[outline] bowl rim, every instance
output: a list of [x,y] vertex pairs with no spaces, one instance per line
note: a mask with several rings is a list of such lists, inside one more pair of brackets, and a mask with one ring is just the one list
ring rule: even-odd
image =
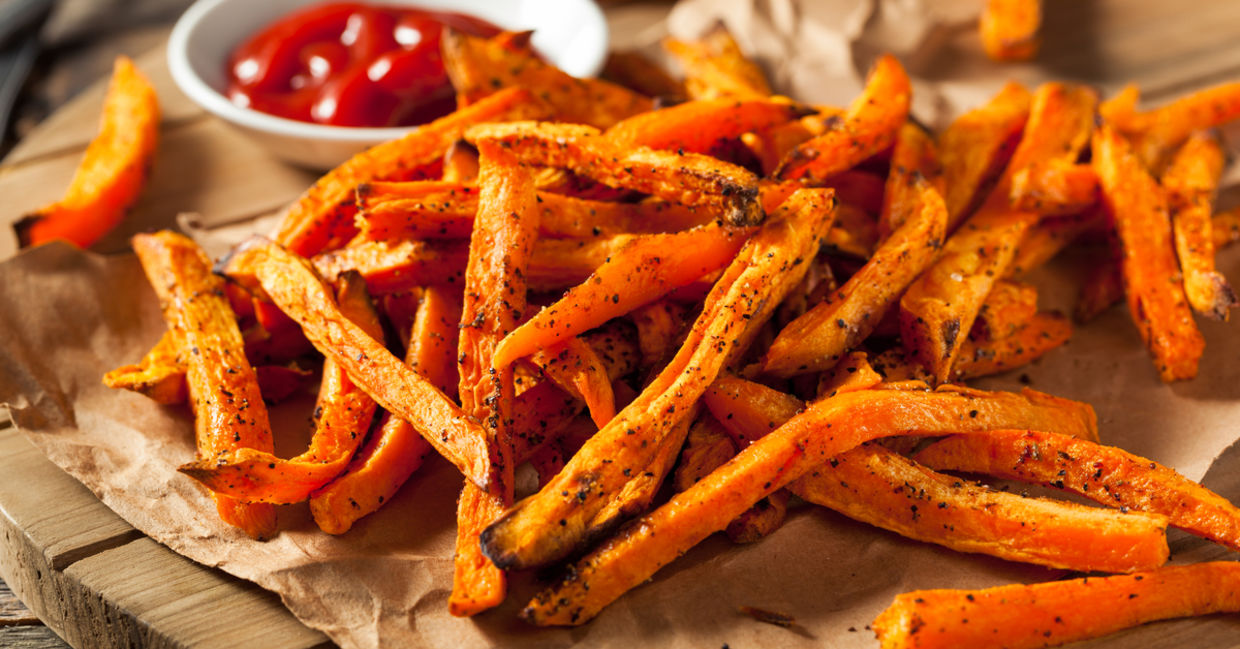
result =
[[[210,85],[198,74],[190,60],[189,43],[197,28],[206,16],[215,11],[220,5],[237,0],[197,0],[177,20],[170,34],[166,50],[166,59],[173,80],[180,90],[192,100],[214,115],[243,127],[281,136],[297,138],[311,138],[323,141],[357,143],[370,143],[396,139],[418,128],[418,125],[394,127],[352,127],[327,125],[284,118],[235,104],[222,93]],[[607,25],[606,20],[596,2],[587,1],[583,4],[603,26],[604,41],[601,51],[600,65],[607,52]]]

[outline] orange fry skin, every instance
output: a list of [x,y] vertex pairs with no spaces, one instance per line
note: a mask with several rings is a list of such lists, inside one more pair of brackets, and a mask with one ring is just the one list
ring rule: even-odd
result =
[[950,437],[921,451],[916,459],[939,470],[960,471],[1047,485],[1082,495],[1108,506],[1120,507],[1166,515],[1171,525],[1240,552],[1240,509],[1221,496],[1184,477],[1172,469],[1121,449],[1045,432],[1005,430],[986,436]]
[[1103,202],[1114,221],[1122,249],[1121,263],[1125,291],[1133,319],[1153,358],[1160,377],[1166,382],[1191,378],[1196,375],[1198,363],[1204,349],[1204,340],[1194,321],[1182,284],[1168,280],[1180,276],[1173,246],[1170,219],[1163,191],[1144,169],[1125,140],[1110,127],[1103,125],[1094,136],[1093,159],[1103,190]]
[[601,429],[615,414],[615,399],[608,370],[599,356],[588,344],[578,336],[551,348],[542,349],[531,357],[533,364],[539,367],[550,380],[585,403],[594,423]]
[[944,197],[949,216],[949,232],[966,217],[984,194],[983,190],[989,181],[1000,175],[1016,147],[1028,118],[1032,96],[1027,89],[1015,82],[1010,82],[985,105],[965,113],[952,122],[937,138],[939,157],[943,168],[945,188]]
[[989,57],[996,61],[1022,61],[1032,59],[1037,53],[1039,46],[1038,32],[1041,22],[1041,0],[988,0],[979,20],[979,30],[984,50]]
[[[788,489],[805,500],[827,507],[859,520],[913,539],[930,542],[964,552],[974,552],[1040,565],[1079,570],[1129,571],[1154,568],[1166,562],[1168,551],[1165,537],[1166,519],[1161,516],[1130,516],[1119,512],[991,491],[930,470],[877,444],[866,444],[837,455],[788,485]],[[801,400],[758,384],[728,377],[717,380],[705,397],[708,405],[737,441],[757,440],[804,409]],[[865,381],[835,390],[833,394],[873,387],[876,382]]]
[[813,109],[800,106],[787,100],[765,99],[746,100],[716,99],[691,101],[634,116],[616,124],[603,133],[603,137],[618,146],[628,147],[645,146],[655,149],[680,150],[706,154],[720,139],[735,138],[745,133],[771,128],[814,113]]
[[1190,137],[1192,133],[1221,126],[1240,117],[1240,82],[1229,82],[1190,94],[1146,113],[1138,113],[1117,128],[1135,140],[1134,148],[1138,156],[1147,168],[1159,170],[1172,152]]
[[[314,411],[315,429],[308,450],[294,458],[282,459],[269,452],[243,448],[180,466],[179,471],[194,478],[216,492],[246,502],[268,502],[276,504],[289,504],[306,500],[310,494],[342,473],[365,438],[377,406],[374,401],[353,383],[342,368],[330,358],[324,361],[322,384]],[[338,302],[343,314],[376,340],[383,340],[383,330],[360,275],[348,274],[338,284]]]
[[[933,136],[914,122],[907,122],[900,128],[893,148],[889,174],[880,198],[879,213],[879,232],[884,238],[890,235],[917,212],[923,198],[923,192],[917,178],[922,178],[942,196],[945,190],[945,182]],[[841,199],[847,202],[858,203],[840,193]]]
[[433,242],[413,241],[386,242],[368,241],[356,243],[317,255],[311,260],[317,272],[325,278],[333,279],[348,271],[356,271],[365,279],[368,288],[375,296],[405,291],[428,285],[449,285],[461,282],[468,255],[467,248],[458,241]]
[[536,494],[520,502],[482,534],[486,555],[504,568],[531,567],[559,559],[577,550],[594,515],[601,511],[635,471],[641,471],[659,451],[676,423],[690,412],[700,395],[728,363],[746,349],[750,337],[770,318],[776,306],[800,280],[808,265],[796,262],[814,254],[833,215],[832,190],[798,189],[740,251],[707,297],[705,305],[677,354],[637,397],[579,450],[560,474]]
[[185,380],[186,368],[185,360],[180,357],[180,345],[171,331],[167,331],[154,346],[143,357],[138,364],[126,365],[117,368],[104,375],[103,382],[107,387],[128,389],[142,394],[163,405],[168,405],[186,402],[188,394]]
[[1009,272],[1019,244],[1026,232],[1038,219],[1038,214],[1011,210],[1009,197],[1012,176],[1036,161],[1075,159],[1087,143],[1093,128],[1097,99],[1095,91],[1083,86],[1048,82],[1040,87],[1034,97],[1027,126],[1007,168],[984,204],[947,242],[940,259],[912,285],[901,300],[900,324],[903,342],[911,357],[921,364],[938,382],[946,381],[962,345],[995,281]]
[[526,164],[562,168],[614,188],[634,190],[687,206],[701,206],[720,210],[722,218],[732,225],[747,226],[760,224],[764,217],[759,200],[758,176],[741,167],[703,154],[616,145],[588,126],[526,122],[504,124],[487,124],[470,129],[466,137],[470,140],[492,139],[508,147]]
[[864,266],[824,301],[790,323],[779,333],[763,359],[765,373],[780,377],[828,369],[854,347],[869,336],[886,311],[895,304],[904,290],[922,271],[936,259],[945,236],[947,214],[942,198],[925,180],[918,179],[916,184],[920,202],[916,213],[885,241]]
[[1023,395],[942,388],[936,392],[900,390],[864,390],[845,393],[816,402],[805,411],[741,451],[736,457],[662,506],[633,523],[576,563],[565,580],[538,594],[522,612],[523,618],[537,625],[577,625],[588,621],[623,593],[647,580],[659,569],[728,523],[761,499],[830,458],[873,438],[907,434],[934,435],[946,432],[975,432],[1004,427],[1006,422],[1022,421],[1028,428],[1057,430],[1081,436],[1096,437],[1093,411],[1087,406],[1027,390]]
[[[460,239],[469,237],[477,207],[477,186],[433,181],[369,183],[359,187],[359,237],[365,241],[380,241],[414,239]],[[632,233],[649,233],[677,231],[702,225],[714,219],[713,211],[660,201],[625,203],[592,200],[540,191],[537,200],[541,236],[567,238],[587,238]]]
[[606,80],[628,88],[649,97],[681,100],[686,97],[684,84],[670,76],[667,70],[637,50],[612,50],[608,55],[599,76]]
[[978,553],[1036,565],[1080,571],[1128,572],[1157,568],[1166,562],[1169,552],[1165,534],[1167,521],[1164,516],[1105,509],[991,490],[930,469],[876,444],[866,444],[841,454],[789,484],[788,490],[806,500],[912,539],[933,543],[962,552]]
[[437,161],[447,148],[460,139],[468,127],[479,123],[500,120],[543,119],[549,117],[550,109],[529,91],[521,88],[510,88],[498,92],[478,102],[418,128],[401,138],[371,148],[355,156],[322,177],[285,211],[280,223],[272,236],[275,241],[295,254],[307,257],[342,246],[357,233],[353,220],[355,187],[365,182],[397,179]]
[[478,535],[513,503],[515,457],[512,437],[515,391],[513,367],[495,365],[494,353],[501,340],[513,330],[526,308],[526,271],[538,228],[533,170],[518,163],[511,153],[494,142],[483,139],[480,143],[479,206],[471,239],[458,344],[459,396],[463,409],[486,425],[488,450],[499,469],[485,489],[466,482],[458,502],[456,549],[452,591],[449,598],[449,612],[456,616],[472,616],[502,603],[507,590],[505,573],[482,554]]
[[80,247],[87,248],[120,223],[129,207],[137,200],[149,172],[159,137],[160,110],[154,89],[128,58],[120,56],[116,59],[104,103],[99,132],[88,146],[64,197],[15,222],[14,227],[20,247],[32,246],[58,239],[66,240]]
[[981,649],[995,647],[998,638],[1007,649],[1037,649],[1101,636],[1152,621],[1214,613],[1240,611],[1240,563],[1225,561],[1181,566],[1168,566],[1153,571],[1106,577],[1090,577],[1030,585],[1016,584],[980,590],[923,590],[901,594],[872,623],[882,649]]
[[999,373],[1029,364],[1051,350],[1067,342],[1071,335],[1072,329],[1069,319],[1057,312],[1036,313],[1027,323],[1008,336],[997,340],[979,341],[967,338],[952,369],[953,380],[959,381]]
[[685,73],[685,87],[692,99],[710,99],[723,98],[743,100],[748,99],[762,99],[770,96],[772,91],[762,69],[754,62],[746,58],[725,25],[721,21],[697,40],[685,41],[669,38],[663,41],[664,49],[679,62]]
[[1112,306],[1124,300],[1124,292],[1123,279],[1119,260],[1107,257],[1094,262],[1086,274],[1074,308],[1073,318],[1079,323],[1088,323]]
[[343,316],[329,292],[308,261],[261,237],[255,237],[242,245],[225,264],[224,272],[244,282],[244,276],[235,276],[230,270],[233,265],[252,271],[259,286],[281,310],[297,321],[314,347],[344,367],[350,378],[381,406],[410,423],[442,455],[456,466],[472,483],[486,485],[497,468],[491,465],[483,428],[427,380],[389,352],[384,346]]
[[[627,88],[599,79],[574,77],[543,61],[528,45],[530,33],[502,33],[493,38],[476,37],[448,28],[441,39],[444,65],[453,86],[457,90],[459,106],[468,106],[484,100],[498,89],[521,88],[538,93],[540,99],[550,105],[556,118],[564,122],[586,124],[601,128],[606,128],[629,116],[650,111],[653,107],[652,100]],[[487,120],[508,121],[519,118]]]
[[1000,340],[1014,334],[1037,314],[1038,291],[1034,285],[1008,280],[996,282],[984,303],[970,335],[983,340]]
[[1059,160],[1033,163],[1012,175],[1010,194],[1011,205],[1015,210],[1033,212],[1043,216],[1066,216],[1080,213],[1097,203],[1099,192],[1098,178],[1091,165]]
[[[188,389],[195,416],[195,435],[199,458],[209,461],[231,450],[250,448],[271,453],[273,444],[267,410],[262,398],[255,373],[244,352],[244,344],[233,312],[225,295],[223,279],[213,274],[206,254],[188,237],[168,231],[140,235],[133,237],[133,247],[160,301],[165,320],[180,346],[180,355],[186,359]],[[272,505],[263,503],[249,504],[221,495],[215,495],[218,513],[225,522],[238,527],[254,539],[268,538],[276,533],[276,514]]]
[[1211,207],[1225,162],[1224,150],[1217,136],[1199,132],[1190,137],[1173,157],[1161,180],[1166,191],[1171,212],[1174,239],[1177,255],[1184,277],[1183,282],[1187,299],[1195,312],[1217,320],[1226,320],[1230,309],[1237,305],[1237,297],[1224,276],[1215,269],[1213,225]]
[[517,359],[568,340],[615,317],[623,315],[728,264],[742,247],[753,230],[732,228],[717,223],[677,233],[644,235],[633,239],[614,252],[582,283],[572,288],[557,303],[545,308],[506,337],[496,349],[494,362],[497,367],[507,366]]
[[843,118],[831,126],[826,132],[799,145],[786,156],[774,174],[777,178],[785,180],[796,179],[820,181],[851,167],[891,146],[908,116],[911,98],[911,84],[906,72],[897,60],[888,54],[876,60],[862,93],[850,106]]

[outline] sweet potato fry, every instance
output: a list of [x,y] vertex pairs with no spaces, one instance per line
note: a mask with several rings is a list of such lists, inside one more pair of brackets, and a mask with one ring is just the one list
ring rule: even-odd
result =
[[[405,183],[371,183],[359,187],[359,237],[366,241],[468,238],[477,208],[477,191],[475,186],[426,181]],[[540,215],[540,235],[552,237],[586,238],[631,233],[648,233],[677,231],[708,223],[716,217],[712,211],[661,201],[625,203],[592,200],[539,191],[537,207]]]
[[648,97],[676,101],[683,100],[687,95],[684,84],[670,76],[666,70],[638,51],[634,50],[613,51],[610,51],[600,74],[601,78],[632,90]]
[[1190,137],[1174,156],[1162,177],[1162,183],[1167,195],[1171,216],[1176,251],[1183,275],[1184,290],[1189,303],[1197,313],[1216,320],[1226,320],[1230,309],[1237,305],[1236,295],[1224,276],[1215,269],[1211,209],[1224,164],[1224,151],[1216,135],[1197,133]]
[[353,157],[321,178],[294,203],[286,209],[273,237],[278,243],[296,254],[307,257],[343,246],[357,233],[353,220],[355,187],[365,182],[385,180],[397,180],[436,161],[450,145],[461,139],[465,129],[475,124],[499,120],[543,119],[550,116],[550,109],[527,89],[510,88],[416,129],[404,137],[374,147]]
[[[789,484],[789,490],[808,501],[834,509],[848,516],[904,536],[967,552],[975,552],[1041,565],[1082,570],[1128,571],[1156,567],[1167,561],[1166,520],[1160,516],[1128,516],[1121,513],[989,491],[931,471],[880,446],[869,443],[840,454]],[[757,384],[725,378],[718,380],[706,397],[713,413],[726,413],[725,425],[733,435],[754,441],[785,422],[805,407],[799,400]],[[853,388],[867,390],[865,381]]]
[[629,479],[586,525],[583,535],[589,544],[593,544],[595,540],[607,537],[613,533],[618,525],[648,510],[651,503],[677,459],[692,423],[697,419],[700,407],[696,404],[673,426],[649,463],[639,471],[635,471]]
[[[881,198],[879,214],[879,228],[881,236],[885,238],[893,233],[909,218],[916,214],[922,203],[923,193],[916,177],[921,176],[941,197],[946,189],[933,136],[914,122],[906,122],[899,130],[892,152],[890,169]],[[837,193],[843,201],[856,203],[844,194],[837,188]]]
[[312,260],[315,269],[324,278],[333,279],[348,271],[355,271],[362,275],[373,294],[382,295],[404,291],[423,286],[459,284],[462,280],[468,253],[466,246],[456,241],[433,243],[407,240],[393,243],[376,241],[361,242],[317,255]]
[[873,438],[907,434],[933,435],[948,432],[971,432],[1007,427],[1007,422],[1021,420],[1023,427],[1096,437],[1093,413],[1088,406],[1029,391],[1020,394],[941,389],[935,392],[895,390],[865,390],[846,393],[820,401],[739,453],[735,458],[662,506],[633,523],[578,562],[562,582],[538,594],[522,612],[523,618],[537,625],[583,624],[623,593],[648,579],[653,573],[714,532],[723,529],[733,519],[762,498],[830,458]]
[[531,567],[561,558],[578,548],[587,524],[636,470],[640,471],[657,452],[673,426],[683,417],[731,357],[743,353],[748,331],[760,328],[790,289],[797,284],[807,265],[795,263],[814,253],[832,216],[831,190],[804,189],[794,194],[743,248],[715,286],[680,351],[640,395],[585,444],[556,479],[533,496],[519,503],[482,534],[485,553],[501,567]]
[[953,380],[959,381],[1002,372],[1028,364],[1053,349],[1065,343],[1071,335],[1071,325],[1068,319],[1058,312],[1044,312],[1036,314],[1012,334],[998,340],[982,340],[966,339],[961,347],[959,355],[952,369]]
[[602,360],[587,343],[579,337],[573,337],[553,347],[540,350],[531,356],[531,362],[540,368],[549,379],[562,389],[585,403],[594,423],[601,428],[615,415],[615,400],[607,370]]
[[1133,83],[1128,83],[1117,93],[1099,104],[1099,115],[1106,121],[1125,134],[1132,134],[1144,127],[1133,122],[1139,120],[1137,106],[1140,100],[1140,87]]
[[576,78],[545,62],[528,45],[529,33],[500,35],[489,39],[446,29],[441,42],[444,66],[457,93],[459,106],[469,106],[502,88],[523,88],[535,93],[552,107],[555,117],[561,121],[591,125],[600,128],[607,128],[626,117],[651,110],[653,103],[649,98],[623,87],[598,79]]
[[933,380],[920,365],[908,359],[902,346],[897,346],[881,353],[871,359],[871,365],[883,378],[884,383],[889,386],[894,383],[917,382],[928,384]]
[[890,55],[884,55],[876,61],[861,95],[853,101],[844,117],[829,128],[825,133],[799,145],[781,163],[774,175],[781,179],[809,179],[821,181],[849,168],[889,147],[895,140],[898,131],[907,119],[911,98],[911,86],[908,76],[898,61]]
[[847,352],[869,336],[886,311],[895,304],[904,290],[937,256],[945,235],[947,214],[941,196],[923,179],[917,179],[918,212],[905,222],[845,284],[824,301],[785,327],[773,342],[762,361],[764,373],[782,377],[829,369]]
[[1074,309],[1073,317],[1079,323],[1086,323],[1092,320],[1112,306],[1122,301],[1125,295],[1120,262],[1112,257],[1107,257],[1095,261],[1086,274]]
[[[183,465],[178,470],[202,483],[213,491],[246,502],[294,503],[306,500],[310,494],[342,473],[367,434],[377,406],[375,401],[354,385],[341,367],[330,358],[324,361],[322,383],[314,411],[315,428],[308,450],[291,459],[279,459],[272,452],[243,448],[233,450]],[[350,272],[337,282],[337,300],[342,314],[375,340],[383,340],[383,330],[360,275]]]
[[883,383],[884,377],[870,364],[867,352],[852,352],[846,356],[830,370],[822,373],[819,378],[815,392],[816,398],[828,398],[843,392],[874,388]]
[[1051,486],[1082,495],[1105,505],[1166,515],[1171,525],[1235,550],[1240,550],[1240,509],[1219,495],[1189,480],[1170,468],[1120,449],[1051,433],[1017,430],[1004,430],[977,437],[950,437],[923,450],[917,457],[918,461],[940,470],[960,471]]
[[[190,238],[168,231],[134,236],[132,245],[160,301],[165,320],[179,346],[179,355],[186,359],[188,392],[195,416],[195,435],[199,458],[210,460],[230,450],[246,447],[271,453],[273,445],[267,413],[252,366],[245,357],[241,335],[223,289],[223,280],[211,272],[211,264],[203,251]],[[253,538],[268,538],[276,532],[276,515],[273,505],[244,503],[222,495],[215,495],[217,510],[224,521],[239,528]]]
[[99,132],[88,146],[64,196],[59,200],[24,217],[13,225],[20,247],[27,247],[58,239],[66,240],[80,247],[88,247],[120,223],[129,207],[136,201],[143,186],[153,159],[159,135],[160,110],[154,89],[128,58],[119,55],[115,62],[104,103]]
[[494,363],[496,347],[515,327],[526,308],[526,269],[538,228],[535,185],[532,170],[518,163],[508,150],[486,139],[477,143],[480,152],[479,205],[471,240],[458,345],[459,396],[463,410],[486,424],[488,450],[499,469],[486,487],[466,483],[458,503],[456,549],[452,592],[449,599],[449,611],[455,616],[470,616],[500,604],[506,595],[506,579],[503,571],[483,555],[478,535],[510,505],[514,497],[513,471],[515,464],[511,427],[515,389],[513,367]]
[[541,238],[537,240],[527,269],[527,279],[530,290],[539,291],[562,291],[583,283],[602,267],[610,259],[635,241],[644,238],[640,235],[621,234],[603,238],[575,239],[559,239]]
[[1122,251],[1121,260],[1125,291],[1133,319],[1153,358],[1162,381],[1168,382],[1195,377],[1204,341],[1194,321],[1181,283],[1168,281],[1178,275],[1165,196],[1137,159],[1126,141],[1110,127],[1103,125],[1094,136],[1092,163],[1097,170],[1103,192],[1103,203],[1114,220]]
[[676,491],[684,491],[735,456],[737,449],[731,436],[713,415],[704,414],[690,428],[680,455],[679,461],[673,476],[673,485]]
[[1212,216],[1212,239],[1216,250],[1240,240],[1240,208],[1233,209],[1217,213]]
[[425,377],[446,395],[453,396],[457,393],[459,377],[456,371],[457,345],[457,335],[463,307],[460,294],[451,288],[442,286],[430,286],[423,289],[411,330],[406,362],[412,369]]
[[1000,340],[1011,336],[1033,318],[1037,312],[1038,291],[1036,287],[1029,284],[1007,280],[999,280],[994,286],[983,304],[970,335],[975,338],[986,340]]
[[152,349],[145,354],[138,364],[122,366],[103,375],[103,383],[110,388],[123,388],[143,394],[161,405],[184,403],[187,397],[186,375],[187,363],[179,354],[181,346],[175,337],[174,331],[168,330],[160,339]]
[[[866,444],[839,455],[789,484],[788,490],[806,500],[912,539],[938,544],[958,551],[985,554],[1009,560],[1078,571],[1127,572],[1157,568],[1168,559],[1165,516],[1124,512],[990,490],[934,471],[878,445]],[[961,436],[983,438],[987,435]]]
[[441,181],[449,183],[468,183],[476,181],[479,171],[479,161],[476,149],[463,140],[459,140],[449,146],[443,156]]
[[[875,173],[857,169],[850,169],[834,175],[822,182],[820,186],[834,188],[838,203],[852,205],[871,216],[879,215],[883,210],[887,182],[885,178]],[[793,188],[798,183],[792,183]],[[914,202],[918,199],[914,195]]]
[[661,363],[674,349],[685,327],[686,309],[677,303],[665,300],[660,300],[634,310],[628,316],[637,328],[638,343],[641,354],[641,365],[651,367]]
[[1041,0],[988,0],[979,20],[979,30],[984,50],[991,59],[998,61],[1020,61],[1032,59],[1037,53],[1040,40],[1037,33],[1041,23]]
[[618,147],[645,146],[654,149],[664,149],[708,154],[719,140],[738,137],[744,133],[769,128],[814,113],[813,109],[798,105],[786,100],[765,98],[748,100],[721,99],[692,101],[630,117],[609,128],[602,136]]
[[1099,187],[1096,173],[1090,165],[1061,160],[1049,160],[1044,162],[1034,162],[1013,174],[1010,189],[1010,199],[1012,208],[1019,211],[1035,212],[1041,216],[1066,216],[1083,212],[1095,204],[1099,195]]
[[1017,248],[1015,255],[1008,269],[1007,277],[1020,277],[1042,266],[1068,246],[1087,233],[1110,227],[1109,218],[1098,204],[1083,213],[1072,217],[1044,219],[1029,227]]
[[[431,445],[404,420],[386,413],[380,425],[354,457],[343,474],[310,496],[310,509],[317,525],[328,534],[344,534],[359,518],[374,512],[393,496],[432,451]],[[405,363],[449,396],[456,393],[456,337],[461,310],[460,298],[452,290],[439,287],[427,287],[422,293],[411,328]]]
[[946,380],[981,306],[995,281],[1009,271],[1018,244],[1038,218],[1036,213],[1013,211],[1009,206],[1011,177],[1035,161],[1075,159],[1087,142],[1093,127],[1097,96],[1090,88],[1058,83],[1047,83],[1040,87],[1034,97],[1027,126],[1009,164],[985,203],[945,244],[943,254],[909,289],[901,299],[900,323],[903,343],[910,356],[923,366],[939,383]]
[[724,24],[720,21],[697,41],[682,41],[670,38],[664,40],[663,45],[666,51],[678,60],[685,73],[685,87],[692,99],[728,98],[733,99],[762,99],[771,95],[772,91],[760,66],[746,58]]
[[949,233],[969,215],[986,194],[985,189],[1003,170],[1016,147],[1028,118],[1032,96],[1024,87],[1011,81],[985,105],[967,112],[956,119],[938,137],[939,157],[943,167],[945,187],[944,198],[949,213]]
[[1109,577],[1090,577],[1029,585],[1017,584],[980,590],[923,590],[900,594],[872,625],[883,649],[983,649],[997,646],[997,641],[1009,649],[1034,649],[1092,638],[1153,621],[1181,617],[1240,611],[1240,564],[1229,560],[1182,566],[1169,566],[1152,571]]
[[779,528],[785,519],[789,500],[792,494],[786,490],[779,490],[761,499],[727,525],[724,531],[731,541],[738,544],[753,543],[769,535]]
[[[528,387],[516,398],[510,436],[513,446],[513,455],[517,464],[531,459],[542,446],[557,441],[570,452],[580,446],[581,439],[570,438],[570,432],[576,428],[583,430],[586,438],[598,430],[587,415],[583,415],[584,404],[549,381],[540,381],[534,385]],[[613,392],[620,383],[613,385]]]
[[571,289],[556,303],[543,309],[508,336],[496,350],[494,362],[499,368],[538,350],[556,345],[609,320],[627,313],[728,264],[742,247],[751,231],[712,224],[679,233],[647,235],[634,238],[613,253],[587,280]]
[[731,438],[736,448],[743,450],[768,433],[782,426],[786,421],[805,409],[805,403],[794,396],[752,381],[732,376],[722,376],[712,383],[703,396],[703,402]]
[[1149,169],[1160,170],[1172,153],[1193,133],[1221,126],[1240,117],[1240,82],[1229,82],[1190,94],[1149,112],[1136,114],[1120,129],[1135,140],[1134,148],[1139,158]]
[[477,207],[477,185],[458,182],[429,180],[404,182],[371,182],[358,185],[356,195],[357,212],[355,222],[360,240],[374,242],[433,239],[460,239],[469,237]]
[[407,421],[442,455],[456,466],[472,483],[487,485],[494,470],[486,449],[485,432],[480,424],[468,416],[431,383],[393,355],[381,344],[345,318],[309,262],[260,237],[255,237],[242,245],[228,260],[224,270],[231,277],[230,267],[235,266],[252,271],[261,288],[282,310],[299,323],[315,348],[344,367],[351,380],[388,411]]
[[520,159],[529,164],[564,168],[612,187],[634,190],[685,205],[718,208],[724,220],[734,225],[746,226],[760,223],[764,215],[758,200],[758,179],[753,173],[738,166],[701,154],[655,150],[645,147],[617,146],[587,127],[528,122],[507,123],[473,127],[466,135],[472,141],[491,139],[511,148]]
[[840,202],[837,208],[836,220],[823,243],[841,254],[864,260],[872,256],[880,238],[877,220],[872,215],[851,204]]

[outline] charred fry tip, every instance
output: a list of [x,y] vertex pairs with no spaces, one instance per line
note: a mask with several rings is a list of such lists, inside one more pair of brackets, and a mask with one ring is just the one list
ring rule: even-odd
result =
[[[502,570],[520,569],[526,567],[521,564],[520,557],[517,553],[505,552],[502,548],[498,537],[502,532],[501,528],[510,515],[506,514],[482,530],[479,536],[479,544],[483,555],[489,559],[494,565]],[[508,511],[515,511],[515,508]]]
[[30,246],[32,242],[31,232],[34,227],[45,218],[45,215],[39,212],[33,212],[22,217],[17,221],[13,223],[12,228],[17,239],[19,248],[26,248]]

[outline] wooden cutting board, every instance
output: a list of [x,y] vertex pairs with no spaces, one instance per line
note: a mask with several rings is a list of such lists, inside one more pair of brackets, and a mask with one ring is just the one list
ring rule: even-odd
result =
[[[271,593],[214,569],[197,565],[145,537],[97,500],[87,489],[52,464],[8,423],[7,414],[0,410],[0,577],[45,623],[75,647],[220,647],[255,646],[295,649],[332,646],[325,636],[298,623]],[[163,106],[162,142],[148,189],[125,223],[96,247],[102,252],[122,251],[131,233],[172,225],[177,214],[193,212],[205,215],[199,222],[210,228],[238,227],[289,202],[314,180],[315,174],[285,166],[185,98],[171,81],[161,48],[136,60],[155,86]],[[1098,25],[1103,31],[1073,56],[1100,55],[1099,78],[1087,80],[1110,85],[1118,78],[1145,84],[1147,88],[1180,92],[1240,75],[1240,45],[1235,38],[1240,2],[1218,0],[1197,5],[1150,0],[1074,3],[1050,1],[1059,7],[1053,21],[1087,35],[1080,25]],[[104,89],[102,81],[68,104],[41,125],[0,164],[0,261],[13,255],[17,248],[8,224],[30,210],[56,199],[63,191],[96,127]],[[609,20],[649,25],[634,6],[609,9]],[[943,49],[944,65],[977,55],[966,34],[963,47]],[[1064,55],[1050,56],[1052,70]]]
[[[74,647],[264,647],[298,649],[333,646],[322,633],[306,628],[283,607],[277,596],[250,583],[193,562],[150,540],[112,512],[82,485],[58,468],[11,426],[6,412],[0,409],[0,576],[41,620]],[[176,89],[164,63],[163,47],[136,60],[156,88],[163,110],[160,151],[148,190],[123,228],[99,244],[102,251],[121,250],[130,233],[171,224],[177,213],[194,211],[213,215],[212,224],[242,221],[275,209],[300,193],[313,180],[313,174],[283,166],[193,104]],[[0,164],[0,190],[8,195],[1,214],[0,260],[16,252],[8,223],[27,211],[54,199],[63,191],[96,127],[106,84],[101,82],[70,102],[41,125]]]

